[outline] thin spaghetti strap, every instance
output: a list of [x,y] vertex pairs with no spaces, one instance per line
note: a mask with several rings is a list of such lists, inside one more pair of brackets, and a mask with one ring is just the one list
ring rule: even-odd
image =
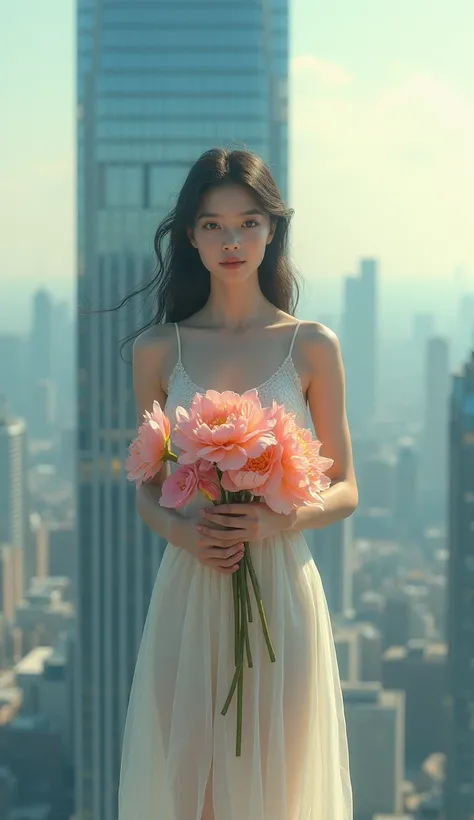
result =
[[288,359],[289,358],[291,357],[295,341],[298,330],[301,323],[302,322],[298,321],[294,330],[288,355]]
[[178,360],[181,364],[181,343],[180,334],[179,330],[178,323],[174,322],[176,333],[177,338],[178,354]]

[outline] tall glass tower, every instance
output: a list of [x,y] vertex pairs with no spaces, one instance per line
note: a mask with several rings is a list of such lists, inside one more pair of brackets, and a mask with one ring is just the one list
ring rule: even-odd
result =
[[[122,296],[149,278],[153,266],[152,241],[157,224],[168,210],[190,166],[202,152],[216,145],[242,144],[259,153],[269,164],[286,199],[287,191],[287,152],[288,0],[77,0],[77,168],[78,303],[84,309],[116,305]],[[113,313],[78,318],[78,539],[77,734],[77,820],[112,820],[115,816],[122,732],[132,674],[149,599],[160,558],[160,542],[142,524],[135,509],[135,487],[126,481],[123,467],[127,444],[135,433],[136,421],[130,369],[119,358],[118,340],[145,322],[128,310],[125,318]]]

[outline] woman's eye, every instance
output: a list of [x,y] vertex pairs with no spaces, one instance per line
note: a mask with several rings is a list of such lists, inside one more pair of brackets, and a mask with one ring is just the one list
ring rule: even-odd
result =
[[[203,225],[204,230],[214,230],[214,229],[219,227],[217,223],[213,222],[208,222]],[[254,220],[247,220],[243,223],[245,227],[256,227],[259,223]]]

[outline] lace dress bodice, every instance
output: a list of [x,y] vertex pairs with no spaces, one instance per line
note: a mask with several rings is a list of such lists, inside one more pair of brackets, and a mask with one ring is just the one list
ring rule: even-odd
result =
[[[302,426],[306,426],[307,414],[307,407],[302,388],[301,381],[293,361],[292,352],[300,322],[297,322],[288,355],[277,370],[264,382],[256,387],[262,406],[269,407],[275,399],[278,404],[283,404],[288,412],[294,413],[297,423]],[[178,359],[169,379],[168,386],[168,394],[165,406],[165,411],[173,426],[176,408],[181,405],[188,410],[196,393],[205,393],[208,388],[204,388],[193,382],[183,365],[181,355],[181,343],[178,325],[175,323],[178,346]]]

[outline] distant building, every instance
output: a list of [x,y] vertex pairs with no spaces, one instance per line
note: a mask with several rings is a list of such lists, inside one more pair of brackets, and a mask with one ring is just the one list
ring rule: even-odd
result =
[[21,551],[22,562],[15,562],[17,572],[15,580],[15,598],[20,597],[27,582],[30,568],[28,562],[30,540],[29,531],[29,497],[27,479],[27,432],[25,422],[21,419],[9,418],[3,401],[0,405],[0,543]]
[[45,289],[40,289],[35,292],[33,299],[33,306],[30,340],[30,382],[40,379],[50,379],[52,372],[51,368],[52,360],[52,328],[53,300],[49,291]]
[[420,516],[418,484],[419,480],[419,456],[412,439],[404,438],[398,444],[397,461],[395,469],[394,516],[394,534],[401,544],[408,545],[418,537],[420,526]]
[[341,344],[345,365],[347,389],[347,405],[349,422],[354,435],[364,434],[368,431],[376,413],[377,387],[378,329],[378,262],[374,259],[361,259],[359,276],[345,277],[343,299],[343,311],[341,331]]
[[446,710],[446,682],[447,648],[445,644],[432,644],[422,641],[414,641],[405,646],[389,647],[382,656],[382,685],[387,689],[404,691],[406,696],[405,753],[405,760],[410,767],[419,766],[432,753],[446,751],[447,735]]
[[432,522],[444,524],[446,520],[447,510],[448,442],[449,378],[449,351],[447,339],[435,337],[427,342],[424,375],[425,397],[424,412],[424,426],[421,449],[421,478],[420,485],[424,515]]
[[329,609],[332,615],[345,612],[352,607],[352,567],[351,562],[353,538],[353,525],[352,518],[350,517],[324,528],[306,531],[305,536],[313,558],[320,573]]
[[391,691],[384,691],[379,684],[366,683],[355,686],[343,686],[346,721],[349,745],[351,776],[354,798],[354,820],[372,820],[374,812],[400,812],[402,808],[402,790],[404,774],[404,756],[405,696],[403,692]]
[[352,685],[362,682],[381,682],[381,634],[372,624],[354,621],[351,623],[336,619],[333,629],[340,676],[341,680]]

